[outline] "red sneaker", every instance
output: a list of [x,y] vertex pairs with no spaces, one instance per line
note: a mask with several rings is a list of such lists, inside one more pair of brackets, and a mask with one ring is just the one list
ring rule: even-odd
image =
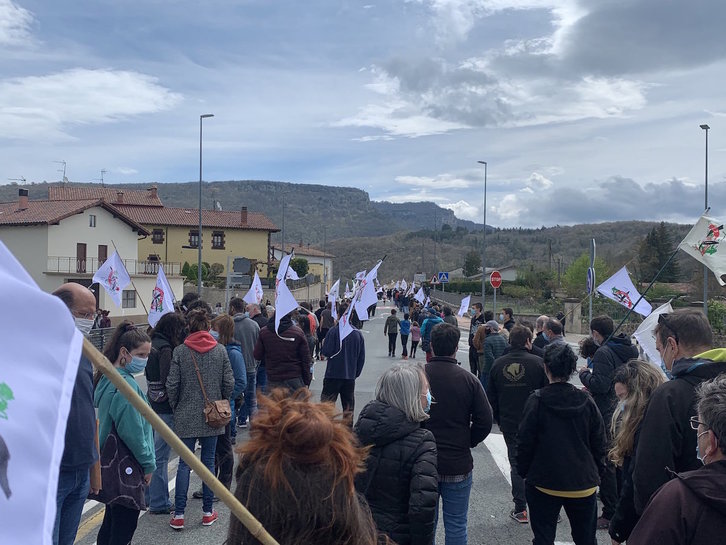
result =
[[184,528],[184,516],[182,515],[178,515],[180,516],[173,515],[169,523],[172,528],[176,530],[183,530]]
[[202,525],[207,526],[211,526],[218,518],[218,514],[216,510],[209,513],[204,513],[202,521]]

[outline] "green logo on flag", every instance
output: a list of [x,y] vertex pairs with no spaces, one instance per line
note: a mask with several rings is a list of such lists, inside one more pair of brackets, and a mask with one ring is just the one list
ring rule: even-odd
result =
[[7,420],[8,418],[6,413],[8,406],[8,402],[14,399],[13,393],[9,386],[5,383],[0,383],[0,418]]

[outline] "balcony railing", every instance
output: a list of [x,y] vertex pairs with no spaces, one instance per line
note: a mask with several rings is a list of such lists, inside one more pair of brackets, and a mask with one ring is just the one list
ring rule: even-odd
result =
[[[47,263],[47,272],[54,273],[94,274],[104,262],[94,258],[79,259],[75,257],[70,257],[48,256]],[[159,269],[159,265],[163,265],[166,276],[181,276],[181,263],[176,262],[144,261],[124,259],[123,263],[130,275],[156,275]]]

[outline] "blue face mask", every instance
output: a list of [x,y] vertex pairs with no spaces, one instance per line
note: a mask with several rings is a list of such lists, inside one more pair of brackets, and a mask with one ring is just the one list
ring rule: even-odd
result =
[[424,412],[428,414],[430,410],[432,402],[432,396],[430,390],[427,390],[426,397],[427,401],[427,405],[424,409]]
[[550,340],[550,339],[546,333],[546,331],[545,333],[543,330],[542,335],[545,340],[545,341],[549,342]]
[[148,358],[141,358],[137,356],[132,356],[131,362],[127,363],[125,368],[128,372],[132,374],[136,374],[142,372],[145,368],[147,364]]
[[210,330],[209,332],[212,337],[216,340],[220,339],[219,338],[219,332],[218,332],[215,330]]

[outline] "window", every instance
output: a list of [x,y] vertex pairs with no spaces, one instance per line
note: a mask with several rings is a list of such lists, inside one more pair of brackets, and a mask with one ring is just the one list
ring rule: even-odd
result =
[[122,308],[136,308],[136,294],[135,290],[124,290],[122,293]]
[[96,215],[92,214],[89,214],[89,227],[94,228],[96,227]]
[[189,246],[195,248],[197,248],[199,244],[199,235],[198,230],[190,230],[189,233]]
[[224,249],[225,245],[225,235],[223,231],[213,231],[212,238],[212,249]]
[[152,243],[155,244],[163,244],[164,242],[164,230],[162,229],[153,229],[152,234]]

